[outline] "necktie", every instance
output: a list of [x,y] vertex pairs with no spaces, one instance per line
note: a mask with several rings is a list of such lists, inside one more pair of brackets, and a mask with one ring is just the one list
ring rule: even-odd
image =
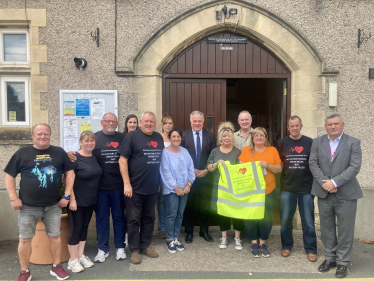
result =
[[196,138],[196,154],[197,164],[200,169],[200,165],[201,149],[201,143],[199,133],[196,133],[197,137]]

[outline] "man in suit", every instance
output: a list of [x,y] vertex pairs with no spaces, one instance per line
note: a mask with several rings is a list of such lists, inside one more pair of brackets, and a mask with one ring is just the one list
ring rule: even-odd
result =
[[211,151],[216,145],[215,137],[213,133],[209,132],[203,128],[204,122],[204,114],[199,111],[193,111],[190,115],[190,120],[192,129],[187,130],[182,133],[182,137],[181,146],[187,149],[193,160],[196,178],[191,188],[188,198],[184,214],[184,218],[185,230],[187,234],[185,239],[186,243],[191,243],[193,240],[193,236],[195,213],[195,201],[197,198],[198,202],[200,231],[200,236],[204,238],[205,241],[212,242],[213,240],[208,232],[211,194],[213,183],[213,174],[208,172],[207,165],[207,161]]
[[[347,271],[347,267],[350,263],[350,259],[354,235],[354,229],[357,206],[357,199],[364,197],[356,177],[360,170],[362,158],[362,154],[359,140],[344,133],[343,134],[344,124],[339,114],[332,114],[327,117],[325,121],[325,128],[328,134],[314,139],[311,150],[309,165],[314,178],[312,189],[312,194],[318,197],[318,204],[320,217],[321,237],[325,253],[325,260],[318,268],[319,272],[327,272],[329,269],[337,266],[336,277],[341,278],[346,277]],[[337,220],[338,235],[336,235],[336,218]]]

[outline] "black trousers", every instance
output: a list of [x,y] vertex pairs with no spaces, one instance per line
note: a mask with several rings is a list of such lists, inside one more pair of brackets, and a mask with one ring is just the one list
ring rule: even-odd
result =
[[208,232],[209,223],[211,198],[212,190],[212,185],[210,184],[198,183],[194,183],[191,188],[184,213],[184,217],[185,233],[192,233],[194,229],[194,222],[196,215],[199,217],[200,232],[204,233]]
[[68,217],[71,229],[68,238],[67,243],[68,241],[68,245],[77,245],[82,241],[86,241],[87,237],[87,233],[89,224],[91,220],[93,212],[95,205],[85,207],[77,206],[77,210],[75,211],[71,211],[67,206],[67,209]]
[[128,242],[129,248],[131,252],[138,252],[147,248],[148,248],[151,242],[153,234],[155,217],[155,205],[157,201],[158,195],[157,193],[149,195],[142,195],[134,193],[131,198],[125,197],[125,202],[127,213],[128,235]]

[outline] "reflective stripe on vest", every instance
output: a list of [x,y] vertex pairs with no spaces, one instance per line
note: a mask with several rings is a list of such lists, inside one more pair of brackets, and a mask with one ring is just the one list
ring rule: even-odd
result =
[[[223,165],[219,164],[220,178],[218,188],[217,210],[218,214],[229,217],[241,219],[261,219],[264,217],[265,203],[265,193],[266,185],[261,167],[257,166],[258,162],[252,162],[243,164],[231,165],[227,162]],[[243,188],[243,181],[240,182],[240,173],[243,175],[248,172],[251,179],[250,181],[244,183],[244,189],[249,190],[235,194],[233,186],[233,182],[230,175],[229,166],[232,172],[236,172],[234,179],[239,180],[240,187],[239,190]],[[236,191],[238,186],[235,186]],[[248,173],[246,177],[248,179]]]

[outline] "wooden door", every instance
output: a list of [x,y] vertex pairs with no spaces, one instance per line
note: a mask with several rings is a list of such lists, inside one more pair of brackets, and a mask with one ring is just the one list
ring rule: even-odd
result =
[[216,135],[217,130],[220,123],[226,120],[226,80],[222,79],[165,79],[164,90],[165,96],[163,99],[163,112],[169,114],[173,119],[175,126],[183,131],[190,128],[190,113],[196,110],[201,111],[205,116],[204,128],[210,131]]

